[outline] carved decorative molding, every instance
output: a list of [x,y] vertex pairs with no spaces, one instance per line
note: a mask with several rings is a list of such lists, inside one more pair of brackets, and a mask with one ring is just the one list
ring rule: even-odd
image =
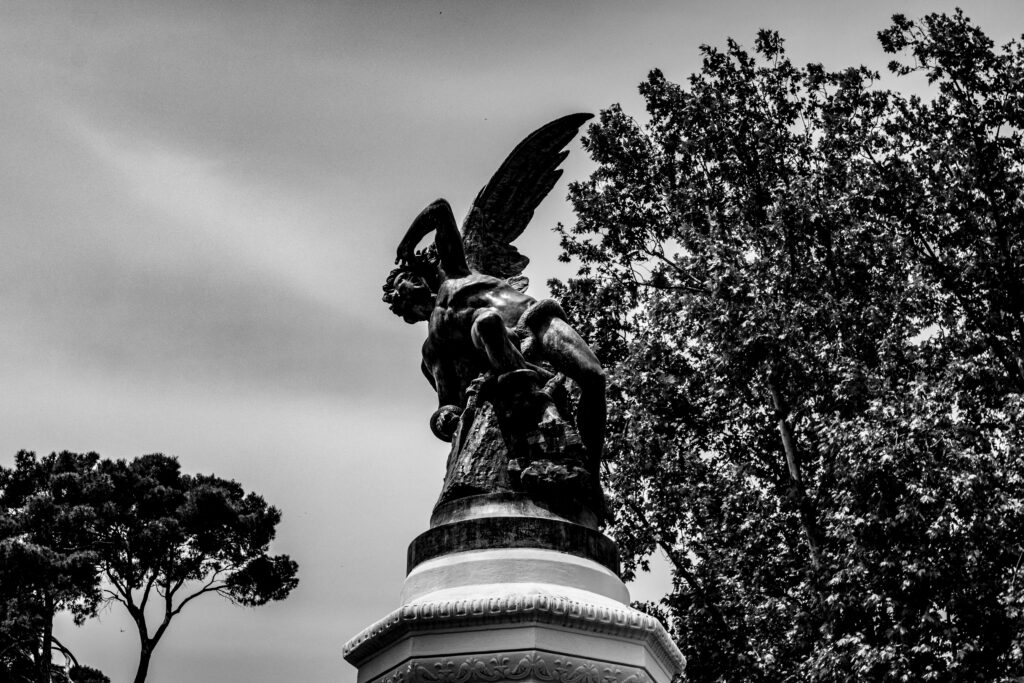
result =
[[537,680],[552,683],[649,683],[653,680],[644,670],[630,667],[625,667],[579,658],[573,658],[536,651],[506,652],[486,656],[472,655],[434,659],[419,659],[408,662],[376,679],[373,683],[497,683],[503,681]]
[[[532,593],[511,593],[504,596],[430,602],[421,602],[403,606],[361,632],[345,645],[343,654],[346,660],[358,666],[370,656],[407,635],[443,629],[462,628],[475,630],[491,626],[530,625],[549,625],[644,642],[667,670],[682,670],[685,666],[685,659],[663,628],[654,618],[624,606],[620,609],[576,601],[560,596]],[[499,680],[479,678],[474,680]],[[431,681],[427,678],[414,680]]]

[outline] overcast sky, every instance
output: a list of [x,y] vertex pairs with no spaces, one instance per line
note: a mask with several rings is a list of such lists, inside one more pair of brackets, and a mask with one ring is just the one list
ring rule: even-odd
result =
[[[48,2],[0,2],[0,200],[0,463],[10,465],[17,449],[94,451],[118,459],[159,451],[178,456],[185,470],[236,479],[284,511],[274,552],[287,552],[300,563],[300,586],[288,600],[251,611],[205,597],[182,612],[154,654],[151,683],[246,681],[354,682],[355,671],[340,659],[343,641],[397,606],[408,542],[426,526],[442,478],[445,450],[427,428],[436,399],[417,368],[425,326],[409,326],[390,314],[379,298],[398,241],[417,211],[437,197],[447,197],[458,216],[520,138],[554,117],[620,103],[638,117],[644,112],[635,88],[653,66],[680,81],[698,67],[698,45],[734,38],[749,46],[758,27],[779,29],[797,62],[821,61],[830,67],[887,63],[874,36],[895,10],[913,16],[954,7],[950,2],[537,2]],[[62,623],[62,634],[83,660],[119,681],[131,680],[137,660],[137,637],[128,619],[114,608],[79,630]],[[572,272],[556,263],[555,222],[571,220],[562,182],[538,211],[519,248],[531,258],[532,293],[542,297],[546,278]],[[964,1],[959,4],[1000,43],[1024,31],[1024,2]],[[592,168],[575,143],[566,176],[581,178]],[[634,591],[634,597],[655,598],[665,579],[657,576]]]

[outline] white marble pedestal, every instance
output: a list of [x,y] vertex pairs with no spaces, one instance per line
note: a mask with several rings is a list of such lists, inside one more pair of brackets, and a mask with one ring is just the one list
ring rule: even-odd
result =
[[[684,670],[685,660],[658,621],[629,607],[627,589],[612,569],[572,548],[567,553],[552,548],[486,547],[445,553],[417,562],[406,578],[401,597],[402,606],[349,641],[344,647],[344,657],[359,670],[358,683],[496,683],[504,681],[535,681],[567,683],[669,683]],[[503,518],[514,527],[515,519]]]

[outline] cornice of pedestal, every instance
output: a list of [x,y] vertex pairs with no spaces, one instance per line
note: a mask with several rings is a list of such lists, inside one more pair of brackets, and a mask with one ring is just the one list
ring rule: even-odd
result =
[[[478,629],[492,627],[544,625],[642,642],[667,671],[681,671],[685,666],[685,659],[657,620],[633,609],[590,604],[548,594],[526,593],[509,593],[502,596],[419,602],[403,606],[364,630],[346,643],[343,652],[345,659],[357,666],[374,654],[407,635],[442,630]],[[615,683],[627,683],[625,678]],[[467,670],[474,670],[475,663]],[[410,680],[434,680],[428,678]]]

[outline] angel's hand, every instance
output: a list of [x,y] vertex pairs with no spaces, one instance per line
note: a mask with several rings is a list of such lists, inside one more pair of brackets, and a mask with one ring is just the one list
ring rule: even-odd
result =
[[395,265],[408,265],[414,260],[416,244],[407,239],[403,239],[399,245],[397,251],[397,256],[395,260]]
[[458,406],[452,405],[440,406],[433,414],[430,421],[431,429],[435,436],[440,439],[447,442],[451,442],[458,425],[462,410]]

